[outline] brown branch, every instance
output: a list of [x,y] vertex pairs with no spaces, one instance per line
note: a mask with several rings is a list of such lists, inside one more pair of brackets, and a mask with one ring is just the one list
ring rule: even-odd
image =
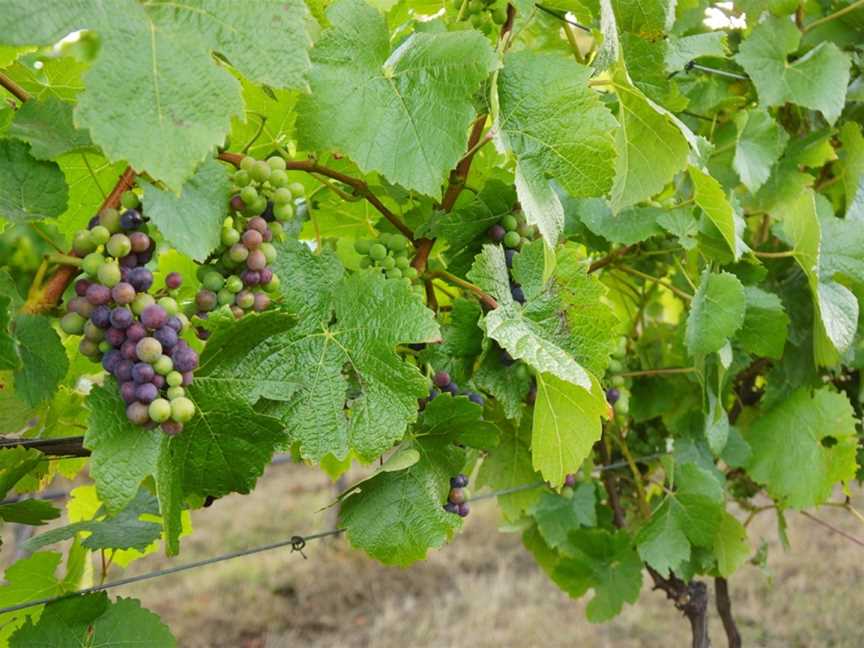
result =
[[[49,311],[56,306],[69,284],[80,271],[78,267],[71,265],[61,265],[41,288],[31,292],[21,311],[30,314],[40,314]],[[99,211],[108,208],[115,208],[119,205],[122,194],[133,185],[135,174],[131,167],[127,167],[108,196],[104,200]],[[69,256],[77,256],[74,250],[68,253]]]
[[50,456],[67,456],[84,457],[90,455],[90,450],[83,447],[83,436],[71,437],[35,439],[16,439],[0,438],[0,448],[18,447],[31,448],[38,450],[44,454]]
[[25,90],[6,75],[0,72],[0,85],[17,98],[22,103],[27,101],[32,97]]
[[710,643],[707,612],[708,608],[708,590],[704,582],[694,581],[687,583],[672,574],[667,579],[650,566],[645,565],[655,584],[654,589],[658,589],[664,592],[668,599],[672,600],[676,608],[686,616],[691,626],[692,648],[710,648]]
[[[311,174],[318,174],[338,181],[353,188],[356,192],[364,198],[377,210],[399,231],[413,242],[413,232],[392,212],[387,208],[369,188],[368,184],[364,181],[320,164],[314,160],[286,160],[286,169],[304,171]],[[221,151],[217,157],[238,167],[245,156],[241,154]]]
[[611,252],[604,257],[590,264],[587,272],[590,274],[611,264],[618,258],[626,254],[634,248],[634,246],[625,246],[617,249]]
[[731,600],[729,593],[727,578],[717,577],[714,580],[715,596],[716,600],[715,603],[717,611],[722,621],[727,638],[728,648],[741,648],[742,644],[742,640],[732,613]]

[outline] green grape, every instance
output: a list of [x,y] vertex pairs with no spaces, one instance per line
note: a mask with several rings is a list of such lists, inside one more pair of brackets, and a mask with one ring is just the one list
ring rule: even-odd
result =
[[280,280],[278,275],[274,273],[271,281],[264,286],[264,290],[269,293],[274,293],[278,291],[280,284]]
[[[173,361],[168,355],[162,355],[153,365],[154,371],[158,374],[165,376],[173,372]],[[182,381],[182,374],[181,379]]]
[[410,261],[406,256],[401,256],[395,259],[395,266],[401,270],[404,270],[410,267]]
[[289,179],[287,173],[283,170],[275,169],[277,170],[272,171],[269,181],[272,187],[284,188],[289,183]]
[[482,0],[470,0],[468,4],[468,9],[471,14],[477,14],[482,11],[483,11],[484,7]]
[[518,232],[514,231],[508,231],[505,236],[503,241],[505,246],[509,248],[517,248],[522,243],[522,239]]
[[131,242],[129,237],[121,233],[113,234],[106,245],[106,250],[110,256],[117,258],[121,258],[127,255],[131,252]]
[[84,328],[87,320],[77,313],[73,312],[69,312],[62,317],[60,321],[60,328],[66,333],[72,335],[80,335],[84,332]]
[[97,246],[106,244],[110,238],[111,234],[107,228],[101,225],[95,225],[90,231],[90,235],[93,241]]
[[239,242],[240,238],[240,234],[238,230],[237,230],[232,227],[223,227],[221,235],[221,242],[223,246],[229,247],[234,244]]
[[507,14],[506,9],[497,7],[492,11],[492,18],[493,22],[497,25],[502,25],[506,22]]
[[363,255],[367,255],[373,242],[367,239],[357,239],[354,243],[354,248],[357,253]]
[[395,234],[391,237],[389,245],[390,249],[397,252],[406,250],[408,246],[408,242],[407,238],[400,234]]
[[113,348],[111,344],[106,341],[102,340],[98,345],[98,351],[104,354],[111,350]]
[[98,245],[93,239],[91,233],[87,230],[80,230],[74,237],[72,247],[75,253],[80,256],[86,255],[95,251]]
[[161,423],[167,421],[172,415],[173,411],[171,403],[167,400],[163,398],[157,398],[151,402],[148,408],[148,412],[150,419],[157,423]]
[[208,272],[203,278],[202,283],[204,287],[214,292],[218,292],[224,285],[225,281],[223,277],[219,272],[214,271],[212,272]]
[[472,26],[476,28],[480,28],[484,25],[485,21],[485,16],[480,13],[475,13],[471,15],[470,22]]
[[275,205],[290,203],[293,201],[293,196],[291,190],[283,186],[279,188],[272,194],[272,199]]
[[180,386],[171,386],[166,391],[167,398],[172,401],[185,396],[185,389]]
[[100,283],[110,288],[120,282],[122,277],[119,265],[115,262],[106,262],[100,266],[96,274],[97,277]]
[[[294,218],[295,212],[293,205],[289,202],[285,203],[275,205],[273,210],[275,218],[280,221],[287,221]],[[272,230],[272,223],[271,228]]]
[[220,306],[229,305],[234,302],[234,294],[226,288],[223,288],[217,291],[217,301]]
[[262,183],[268,180],[272,172],[271,166],[266,161],[256,161],[251,170],[250,173],[251,178],[256,181]]
[[387,256],[387,250],[385,246],[380,243],[371,243],[369,250],[369,255],[373,260],[377,260],[379,261],[383,259]]
[[166,375],[166,383],[171,387],[176,387],[182,385],[183,377],[181,373],[176,371],[172,371]]
[[245,156],[241,161],[240,168],[245,171],[250,172],[255,164],[256,160],[249,156]]
[[195,406],[192,401],[185,397],[179,397],[170,402],[171,412],[171,418],[175,421],[181,423],[185,423],[192,419],[195,413]]
[[157,304],[163,308],[168,316],[173,316],[177,315],[179,311],[179,307],[175,299],[171,297],[166,296],[158,299]]
[[226,216],[222,223],[223,228],[234,228],[235,221],[233,217],[231,216]]
[[270,242],[265,242],[261,244],[259,249],[263,252],[269,266],[277,259],[278,253],[276,249]]
[[611,373],[619,373],[624,370],[624,366],[622,362],[613,358],[610,361],[608,365],[608,371]]
[[121,196],[121,206],[125,209],[135,209],[140,206],[140,201],[136,193],[130,190],[126,190]]
[[288,187],[293,195],[296,197],[305,196],[305,188],[303,184],[295,181],[289,184]]
[[240,197],[247,206],[257,201],[258,197],[258,193],[254,186],[249,185],[243,188],[240,193]]
[[99,215],[99,224],[107,228],[110,233],[116,233],[121,230],[120,219],[120,214],[116,209],[108,208],[101,211]]
[[279,170],[284,171],[287,167],[286,161],[282,157],[278,156],[271,156],[266,162],[272,170]]
[[387,270],[386,274],[387,278],[394,279],[398,279],[403,277],[403,272],[399,269],[395,267]]
[[132,303],[131,308],[136,315],[140,315],[146,307],[155,304],[155,298],[147,293],[138,293]]
[[225,284],[225,289],[226,289],[233,294],[239,293],[243,289],[243,284],[242,280],[239,276],[235,275],[231,275],[226,279]]
[[249,207],[249,211],[250,215],[258,215],[262,213],[267,207],[267,200],[265,196],[259,195],[255,202]]
[[418,276],[418,272],[416,268],[410,266],[403,270],[402,273],[404,277],[410,280],[415,280]]
[[391,256],[387,256],[380,261],[380,265],[383,269],[388,270],[395,269],[396,263],[395,259]]
[[82,261],[81,269],[90,277],[96,277],[99,269],[105,263],[105,259],[99,252],[93,252],[86,255]]
[[610,380],[611,384],[616,387],[621,387],[626,383],[626,379],[622,376],[618,375],[613,375]]
[[369,268],[372,264],[373,263],[371,258],[367,256],[364,256],[360,258],[359,266],[362,270],[363,269]]
[[235,173],[232,179],[235,185],[241,188],[245,187],[250,184],[251,180],[250,174],[246,171],[241,169],[236,172]]
[[516,231],[518,227],[518,222],[515,216],[511,214],[507,214],[502,218],[500,222],[503,227],[508,231]]
[[382,232],[378,237],[377,242],[383,245],[389,249],[391,244],[392,239],[392,235],[386,232]]

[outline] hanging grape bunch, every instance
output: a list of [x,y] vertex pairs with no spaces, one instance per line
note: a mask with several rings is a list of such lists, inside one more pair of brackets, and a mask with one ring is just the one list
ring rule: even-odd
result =
[[437,389],[433,388],[430,392],[428,400],[432,400],[442,392],[449,393],[454,396],[459,395],[466,395],[470,401],[483,407],[485,401],[481,394],[470,390],[463,390],[453,381],[448,372],[444,371],[437,371],[433,377],[433,383]]
[[[281,157],[272,157],[265,161],[245,157],[233,179],[239,193],[233,195],[229,204],[233,214],[224,220],[221,235],[221,246],[212,260],[199,268],[198,275],[203,287],[195,297],[195,309],[199,318],[206,318],[210,312],[221,306],[229,306],[236,318],[251,310],[262,312],[270,306],[272,296],[279,288],[279,279],[270,266],[276,260],[277,252],[271,241],[282,233],[278,222],[295,218],[294,199],[303,195],[304,189],[300,183],[289,184],[284,161]],[[206,339],[208,332],[203,329],[198,329],[199,338]]]
[[608,366],[608,373],[612,374],[609,378],[610,387],[606,390],[606,397],[607,401],[613,408],[616,415],[622,417],[626,417],[629,411],[629,404],[630,392],[628,386],[628,379],[618,374],[625,371],[625,365],[627,338],[620,338],[618,346],[614,352]]
[[68,303],[68,311],[60,321],[61,329],[69,335],[84,335],[78,347],[81,353],[95,362],[101,362],[103,368],[117,379],[128,419],[136,425],[151,427],[159,424],[165,434],[176,435],[195,414],[195,405],[185,395],[184,387],[192,383],[193,371],[198,365],[198,356],[180,336],[188,325],[188,320],[180,313],[177,302],[168,294],[181,285],[182,279],[178,273],[167,274],[165,289],[151,294],[154,274],[145,266],[151,259],[156,245],[148,233],[137,195],[130,190],[121,197],[122,213],[114,209],[105,209],[89,223],[89,228],[76,233],[72,249],[81,257],[80,266],[85,276],[74,284],[76,296]]
[[410,265],[410,260],[413,249],[408,239],[400,234],[383,233],[376,239],[358,239],[354,245],[355,251],[361,255],[360,267],[381,269],[387,278],[394,279],[404,278],[413,281],[418,277],[417,269]]
[[[505,215],[500,221],[489,228],[487,235],[490,241],[503,244],[505,251],[505,258],[508,269],[512,267],[515,256],[524,244],[528,242],[536,236],[536,228],[525,221],[521,211],[517,209],[514,213]],[[513,299],[519,303],[525,303],[525,298],[521,285],[511,280],[510,286]]]
[[451,6],[460,20],[469,22],[475,28],[487,34],[491,33],[495,27],[502,25],[506,22],[507,14],[507,2],[500,0],[452,0]]
[[464,489],[468,486],[469,481],[467,476],[462,473],[450,479],[450,490],[448,494],[448,501],[443,506],[444,510],[450,513],[458,514],[459,516],[464,518],[468,515],[470,510],[467,501],[467,496]]

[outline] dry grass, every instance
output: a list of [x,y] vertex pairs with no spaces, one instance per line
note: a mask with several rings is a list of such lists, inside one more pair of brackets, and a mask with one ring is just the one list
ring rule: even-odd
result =
[[[463,533],[451,545],[430,554],[430,559],[409,569],[386,568],[350,549],[342,539],[315,541],[305,549],[308,560],[287,550],[279,550],[122,588],[114,593],[138,597],[169,624],[182,646],[192,648],[373,647],[377,648],[518,647],[577,645],[589,641],[594,648],[664,648],[690,645],[686,622],[659,593],[646,586],[641,599],[612,622],[598,627],[585,621],[583,601],[571,601],[541,573],[521,545],[519,536],[497,532],[496,508],[492,502],[476,505]],[[859,616],[864,608],[864,549],[796,514],[789,514],[790,552],[784,552],[777,539],[773,513],[764,513],[752,523],[753,537],[765,537],[769,546],[769,573],[749,565],[731,580],[734,608],[746,645],[782,648],[824,646],[847,647],[864,645]],[[297,490],[324,483],[321,474],[302,466],[271,467],[252,496],[232,496],[194,514],[194,535],[184,539],[182,562],[329,527],[328,512],[315,513],[328,502],[329,488],[304,493]],[[852,534],[864,538],[864,526],[845,511],[832,508],[817,515]],[[131,566],[130,574],[168,565],[166,558],[153,555]],[[711,628],[715,646],[725,646],[725,638],[715,613]]]

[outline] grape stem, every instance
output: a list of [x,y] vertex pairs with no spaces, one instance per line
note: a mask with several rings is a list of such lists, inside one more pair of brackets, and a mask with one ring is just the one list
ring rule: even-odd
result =
[[[318,174],[338,181],[353,188],[358,194],[362,196],[386,218],[397,230],[413,242],[414,238],[413,233],[397,216],[386,207],[370,189],[366,182],[320,164],[316,160],[309,159],[305,160],[286,160],[286,170],[304,171],[311,174]],[[241,153],[219,152],[218,159],[230,163],[238,168],[244,157]]]
[[653,282],[669,290],[684,300],[689,301],[693,299],[693,296],[677,288],[667,281],[647,274],[624,265],[616,265],[616,269],[628,274]]
[[845,15],[863,6],[864,6],[864,0],[858,0],[833,13],[818,19],[806,25],[803,29],[805,33],[820,25]]
[[662,368],[637,371],[624,372],[613,375],[624,377],[647,377],[674,374],[683,374],[696,372],[698,370],[693,367],[681,367],[679,368]]
[[56,254],[50,254],[46,256],[49,262],[62,265],[73,266],[80,269],[83,261],[80,257],[58,253]]
[[27,101],[32,97],[25,90],[6,75],[0,72],[0,85],[17,98],[22,103]]
[[494,298],[474,284],[462,279],[459,277],[443,270],[428,273],[424,276],[429,280],[439,278],[446,280],[450,283],[466,290],[478,297],[479,301],[490,309],[496,309],[499,305]]

